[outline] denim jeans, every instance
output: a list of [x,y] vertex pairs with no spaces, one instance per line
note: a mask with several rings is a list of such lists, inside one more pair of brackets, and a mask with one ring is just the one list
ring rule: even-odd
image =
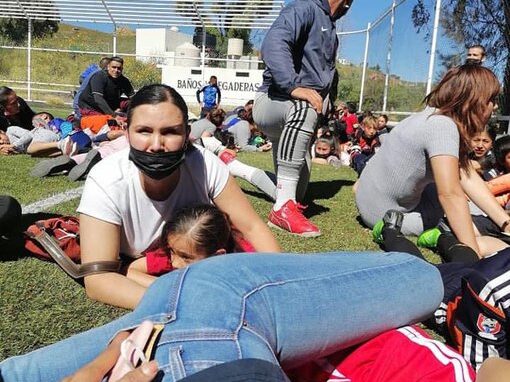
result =
[[106,346],[109,340],[117,331],[135,326],[147,319],[166,325],[156,348],[155,358],[164,374],[163,381],[175,381],[214,365],[242,358],[257,358],[281,365],[285,370],[366,340],[384,331],[423,319],[436,309],[443,297],[443,287],[439,273],[435,267],[413,256],[399,253],[368,253],[336,253],[305,255],[283,254],[236,254],[213,257],[161,277],[149,288],[139,305],[133,312],[111,323],[25,355],[8,359],[0,363],[0,372],[4,381],[57,381],[94,359]]

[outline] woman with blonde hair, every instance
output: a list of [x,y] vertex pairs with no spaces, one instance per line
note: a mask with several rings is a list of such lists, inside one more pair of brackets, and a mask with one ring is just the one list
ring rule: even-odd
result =
[[504,231],[510,232],[510,219],[469,164],[470,138],[483,131],[496,106],[501,86],[492,71],[481,66],[463,65],[449,70],[433,91],[425,97],[426,109],[405,119],[394,128],[377,154],[368,164],[360,178],[356,193],[356,203],[362,219],[367,225],[374,228],[374,239],[391,248],[391,241],[401,233],[405,235],[418,235],[424,230],[436,226],[442,217],[446,217],[453,232],[461,243],[472,249],[474,257],[490,253],[491,247],[478,242],[469,210],[466,196],[477,205]]

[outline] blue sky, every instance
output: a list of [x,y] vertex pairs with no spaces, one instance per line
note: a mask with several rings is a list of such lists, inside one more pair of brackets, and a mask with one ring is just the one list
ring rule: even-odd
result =
[[[424,34],[418,35],[411,22],[411,10],[417,0],[408,0],[397,8],[396,17],[394,39],[392,46],[392,56],[391,73],[410,81],[417,81],[422,82],[427,79],[430,42],[424,38]],[[391,6],[393,0],[354,0],[351,8],[347,15],[339,21],[337,30],[342,31],[349,31],[365,29],[368,22],[373,22]],[[371,35],[368,61],[370,67],[379,66],[384,73],[386,69],[386,60],[389,43],[389,25],[390,17],[386,17]],[[366,33],[340,37],[339,57],[347,59],[351,63],[358,65],[363,61]],[[85,27],[111,32],[111,25],[86,23]],[[438,50],[445,52],[451,49],[446,41],[438,41]],[[259,45],[263,36],[263,32],[254,34],[255,46]],[[433,6],[436,0],[423,0],[433,14]],[[182,28],[183,33],[192,33],[192,28]],[[131,26],[134,30],[137,26]]]
[[[396,9],[393,39],[391,54],[391,59],[390,73],[409,81],[425,82],[428,74],[429,54],[431,45],[430,40],[426,38],[424,32],[418,33],[412,24],[411,17],[412,8],[416,4],[416,0],[407,0]],[[368,22],[375,22],[391,5],[393,0],[354,0],[351,10],[339,24],[338,30],[348,31],[366,29]],[[385,73],[389,42],[390,19],[389,14],[380,25],[374,28],[370,36],[368,63],[369,67],[379,66]],[[360,34],[340,37],[340,46],[339,57],[344,58],[357,65],[363,61],[366,34]],[[437,48],[441,52],[451,51],[449,42],[439,37]],[[424,2],[433,16],[435,0],[425,0]]]

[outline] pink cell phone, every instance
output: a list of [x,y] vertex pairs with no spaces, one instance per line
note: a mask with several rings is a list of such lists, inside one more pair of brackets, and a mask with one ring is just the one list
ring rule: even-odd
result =
[[150,321],[143,321],[121,344],[121,353],[115,365],[112,370],[108,382],[115,382],[121,379],[124,375],[133,370],[138,366],[139,362],[146,362],[147,360],[144,351],[155,325]]

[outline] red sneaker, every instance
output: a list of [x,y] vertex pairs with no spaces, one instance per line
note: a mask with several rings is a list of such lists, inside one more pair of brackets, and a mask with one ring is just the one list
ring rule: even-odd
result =
[[305,217],[302,212],[306,207],[299,204],[292,200],[288,200],[278,211],[271,210],[268,223],[269,226],[287,231],[292,234],[304,237],[316,237],[321,235],[320,230]]

